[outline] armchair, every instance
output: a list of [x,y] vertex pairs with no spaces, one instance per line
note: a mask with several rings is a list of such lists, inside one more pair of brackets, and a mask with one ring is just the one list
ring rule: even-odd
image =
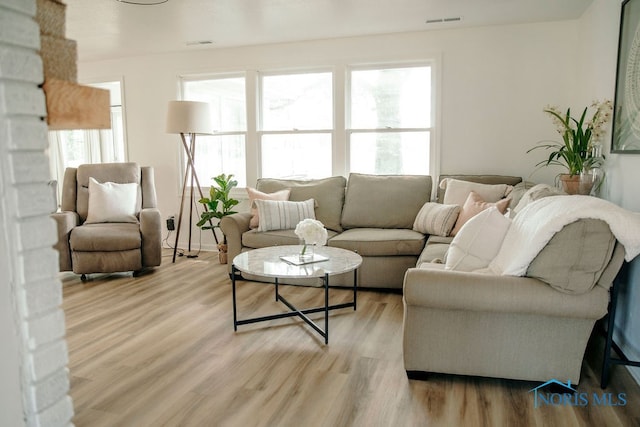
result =
[[[82,165],[77,168],[67,168],[64,175],[62,191],[61,212],[52,214],[57,226],[58,242],[54,247],[58,251],[60,271],[72,271],[77,274],[85,281],[89,273],[105,273],[133,271],[134,277],[144,269],[160,265],[161,261],[161,216],[157,206],[153,167],[141,167],[135,163],[104,163]],[[113,182],[119,184],[136,183],[138,188],[134,219],[129,222],[87,222],[89,211],[89,183],[91,177],[99,183]]]

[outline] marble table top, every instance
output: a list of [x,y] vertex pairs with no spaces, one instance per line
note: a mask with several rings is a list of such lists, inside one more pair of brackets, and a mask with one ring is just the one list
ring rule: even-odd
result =
[[327,257],[329,260],[300,265],[296,265],[283,261],[280,257],[300,254],[302,245],[288,245],[286,246],[276,246],[250,250],[237,255],[233,260],[233,265],[239,270],[246,273],[275,278],[303,278],[322,277],[326,274],[333,275],[352,271],[360,266],[362,262],[361,256],[354,252],[339,248],[324,246],[315,246],[315,253]]

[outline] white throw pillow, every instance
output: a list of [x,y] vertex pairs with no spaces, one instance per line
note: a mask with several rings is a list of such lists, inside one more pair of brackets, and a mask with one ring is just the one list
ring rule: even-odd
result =
[[137,222],[136,212],[138,188],[138,184],[134,183],[120,184],[111,182],[100,183],[90,176],[89,181],[88,213],[85,223],[124,222]]
[[308,218],[315,219],[315,214],[314,210],[315,204],[315,199],[309,199],[305,201],[285,201],[263,200],[257,199],[255,202],[258,212],[259,219],[258,231],[264,231],[290,229],[294,229],[299,222]]
[[446,205],[438,203],[426,202],[423,206],[416,217],[413,226],[413,230],[425,234],[442,236],[445,237],[449,235],[456,222],[459,213],[462,208],[458,205]]
[[484,201],[491,202],[496,202],[505,197],[513,190],[512,186],[505,184],[484,184],[450,178],[444,178],[440,184],[440,188],[445,190],[443,204],[452,204],[463,205],[472,190],[481,197]]
[[499,251],[506,234],[511,224],[511,220],[503,215],[496,207],[491,207],[476,215],[464,224],[451,243],[446,258],[446,270],[473,271],[487,267]]

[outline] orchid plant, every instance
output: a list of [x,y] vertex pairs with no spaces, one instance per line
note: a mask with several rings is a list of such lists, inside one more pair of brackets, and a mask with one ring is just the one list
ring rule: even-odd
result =
[[[557,107],[549,106],[542,111],[550,115],[563,142],[551,142],[538,145],[528,150],[527,153],[539,148],[549,149],[553,150],[546,159],[540,162],[535,166],[559,165],[565,167],[570,175],[576,175],[594,169],[601,168],[605,157],[601,154],[599,142],[606,132],[605,128],[612,116],[612,103],[609,99],[601,102],[595,101],[589,106],[585,108],[579,118],[572,118],[570,108],[564,114]],[[591,117],[587,119],[587,114],[589,107],[596,110]]]
[[317,245],[322,246],[326,244],[328,236],[327,231],[322,222],[314,219],[307,218],[299,222],[296,226],[295,233],[300,239],[304,241],[304,244],[302,249],[300,255],[304,255],[307,249],[307,245]]

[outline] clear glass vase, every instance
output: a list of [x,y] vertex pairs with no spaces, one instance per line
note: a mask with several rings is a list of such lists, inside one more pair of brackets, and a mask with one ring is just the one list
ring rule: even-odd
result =
[[314,244],[305,243],[304,241],[301,241],[301,243],[299,255],[299,260],[302,262],[310,261],[312,260],[314,256],[315,246]]
[[593,170],[589,170],[576,175],[563,174],[559,176],[562,185],[562,189],[568,194],[572,195],[576,194],[583,195],[589,195],[591,192],[597,180],[597,174]]

